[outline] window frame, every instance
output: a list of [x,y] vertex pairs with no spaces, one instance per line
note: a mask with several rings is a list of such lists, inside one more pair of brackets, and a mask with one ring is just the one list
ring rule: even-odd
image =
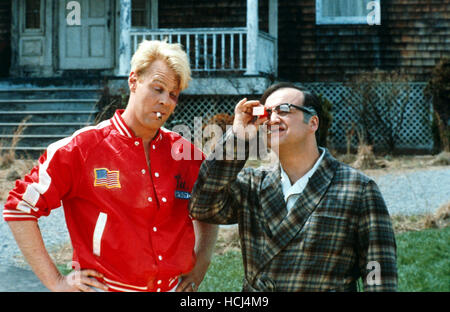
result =
[[26,0],[21,0],[20,3],[20,14],[23,18],[22,17],[21,28],[21,32],[25,34],[43,34],[45,25],[44,26],[45,18],[44,20],[45,12],[45,0],[40,0],[39,22],[39,28],[27,28],[27,24],[26,17],[27,19],[26,10]]
[[[158,0],[149,0],[151,1],[147,1],[146,7],[146,11],[147,19],[148,26],[135,26],[131,25],[132,28],[137,30],[142,29],[154,29],[158,28]],[[132,16],[131,17],[130,16],[132,24]],[[133,6],[131,10],[133,11]],[[132,6],[132,2],[131,0],[131,4]],[[131,14],[132,15],[132,11]]]
[[[323,0],[316,0],[316,25],[361,25],[366,24],[364,25],[369,25],[367,18],[369,13],[374,11],[368,11],[366,16],[346,16],[326,17],[322,16]],[[378,3],[379,12],[378,13],[379,18],[380,18],[379,22],[381,22],[381,4],[380,0],[370,0]],[[373,24],[376,25],[378,24]]]
[[133,13],[138,9],[134,8],[133,3],[134,1],[132,0],[131,3],[131,27],[136,28],[145,28],[150,26],[151,22],[151,9],[148,7],[152,6],[148,4],[151,4],[147,1],[144,1],[145,8],[143,10],[139,10],[139,11],[144,13],[145,17],[145,25],[133,25]]

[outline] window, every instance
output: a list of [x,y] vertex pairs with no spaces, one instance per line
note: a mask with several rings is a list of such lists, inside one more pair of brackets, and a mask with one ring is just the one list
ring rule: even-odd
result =
[[40,0],[26,0],[25,7],[25,28],[28,29],[40,29],[41,23],[41,5]]
[[132,0],[131,5],[131,23],[132,27],[158,28],[158,0]]
[[380,0],[316,0],[316,24],[359,24],[380,25],[381,18],[380,5]]
[[149,1],[145,0],[132,0],[132,22],[131,20],[132,27],[149,27],[150,23],[149,14],[150,11],[148,7],[149,5]]

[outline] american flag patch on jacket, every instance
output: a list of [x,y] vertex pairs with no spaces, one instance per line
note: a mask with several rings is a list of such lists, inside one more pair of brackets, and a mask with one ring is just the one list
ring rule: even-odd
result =
[[105,168],[100,168],[98,169],[94,169],[94,173],[95,177],[94,186],[104,186],[108,188],[121,188],[120,182],[119,179],[119,171],[111,171]]

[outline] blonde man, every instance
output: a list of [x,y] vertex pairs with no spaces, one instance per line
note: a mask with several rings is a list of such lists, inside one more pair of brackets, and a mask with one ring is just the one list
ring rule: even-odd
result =
[[[132,59],[132,67],[128,81],[130,92],[129,102],[125,110],[117,110],[113,117],[93,127],[87,127],[75,132],[72,136],[51,144],[39,160],[39,164],[22,180],[18,180],[8,199],[3,212],[4,219],[8,222],[18,244],[33,270],[47,288],[54,291],[195,291],[203,279],[209,264],[217,233],[217,226],[191,220],[187,207],[191,191],[197,177],[202,160],[175,160],[172,154],[182,153],[181,147],[189,146],[194,154],[200,152],[177,134],[161,127],[174,110],[180,92],[186,88],[190,79],[190,70],[187,56],[179,45],[156,41],[143,41]],[[73,263],[74,271],[67,276],[61,276],[46,250],[36,221],[63,203],[66,221],[74,250]]]

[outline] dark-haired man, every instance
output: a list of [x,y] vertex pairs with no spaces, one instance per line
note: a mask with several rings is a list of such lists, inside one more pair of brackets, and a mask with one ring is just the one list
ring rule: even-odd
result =
[[[243,168],[247,160],[216,160],[210,157],[202,164],[190,205],[190,212],[196,219],[208,222],[225,224],[238,223],[245,275],[243,291],[357,291],[357,281],[361,276],[365,291],[395,291],[397,286],[396,245],[389,214],[379,190],[374,181],[360,172],[338,161],[324,148],[318,147],[316,137],[320,123],[322,111],[317,96],[290,83],[279,83],[268,88],[259,101],[240,100],[235,109],[235,117],[232,131],[228,131],[219,143],[225,151],[228,146],[239,146],[244,140],[248,144],[257,133],[253,130],[265,121],[269,127],[271,147],[277,154],[279,161],[273,168]],[[263,104],[269,115],[255,121],[252,112],[253,108]],[[234,140],[234,144],[227,145],[228,140]]]

